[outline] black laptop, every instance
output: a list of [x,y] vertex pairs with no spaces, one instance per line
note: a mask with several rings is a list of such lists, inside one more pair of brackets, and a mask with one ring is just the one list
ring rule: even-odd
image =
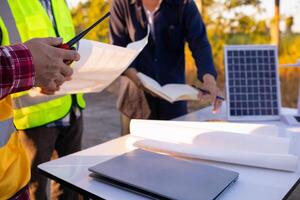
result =
[[166,199],[189,200],[211,200],[216,199],[233,183],[238,179],[238,173],[231,171],[211,166],[194,161],[189,161],[175,158],[165,155],[137,149],[135,150],[89,168],[92,173],[91,176],[98,180],[115,186],[147,197],[151,199]]

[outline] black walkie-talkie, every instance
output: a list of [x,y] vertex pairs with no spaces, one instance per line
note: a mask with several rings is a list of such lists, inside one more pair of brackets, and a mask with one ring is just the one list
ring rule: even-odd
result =
[[[75,44],[81,39],[88,33],[96,26],[108,17],[110,16],[110,12],[107,13],[93,24],[89,27],[77,35],[66,43],[61,44],[55,47],[69,50],[73,49],[73,45]],[[74,61],[65,61],[66,64],[70,64]]]

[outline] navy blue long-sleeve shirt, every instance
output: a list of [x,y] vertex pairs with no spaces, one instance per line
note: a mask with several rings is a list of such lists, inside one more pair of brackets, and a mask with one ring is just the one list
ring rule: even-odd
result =
[[[204,74],[208,73],[216,77],[217,75],[213,63],[211,48],[206,33],[206,29],[198,10],[193,0],[163,0],[159,9],[154,15],[155,37],[150,37],[148,44],[133,64],[133,67],[156,80],[161,84],[174,83],[185,83],[185,76],[184,43],[187,41],[191,50],[197,66],[198,77],[201,81]],[[146,36],[147,28],[147,19],[142,5],[141,0],[114,0],[111,10],[110,29],[111,42],[115,45],[124,46],[133,41],[139,40]]]
[[[154,14],[154,36],[149,37],[149,41],[147,45],[131,66],[135,68],[139,71],[153,78],[162,85],[170,83],[185,83],[185,59],[184,50],[185,42],[187,41],[191,50],[197,66],[198,77],[201,81],[204,74],[210,74],[216,77],[217,75],[213,63],[211,47],[207,38],[205,26],[193,0],[163,0],[159,8]],[[124,46],[131,42],[139,40],[145,37],[147,33],[147,18],[141,0],[114,0],[111,8],[110,29],[111,42],[115,45]],[[162,99],[154,97],[146,93],[146,97],[151,110],[151,114],[150,119],[157,119],[168,120],[186,114],[187,110],[187,103],[182,101],[172,104]]]

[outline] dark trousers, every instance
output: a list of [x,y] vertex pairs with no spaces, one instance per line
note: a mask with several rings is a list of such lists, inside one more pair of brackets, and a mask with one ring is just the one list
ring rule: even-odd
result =
[[160,120],[171,120],[171,119],[179,117],[186,114],[187,112],[187,104],[185,101],[181,101],[173,103],[173,104],[166,101],[160,98],[154,97],[152,95],[145,93],[145,95],[151,111],[151,115],[150,115],[149,119]]
[[[42,163],[46,162],[50,160],[55,149],[59,157],[61,157],[81,150],[81,144],[83,128],[83,121],[82,117],[71,119],[70,126],[66,127],[49,127],[44,126],[27,130],[25,131],[20,131],[21,139],[24,145],[27,150],[29,157],[31,161],[31,179],[29,184],[31,200],[43,200],[47,199],[46,192],[47,178],[39,173],[37,166]],[[77,193],[67,188],[62,186],[57,183],[51,184],[51,199],[71,200],[75,200],[79,198]]]
[[25,186],[25,187],[18,191],[14,196],[7,200],[30,200],[30,197],[29,190],[28,186]]

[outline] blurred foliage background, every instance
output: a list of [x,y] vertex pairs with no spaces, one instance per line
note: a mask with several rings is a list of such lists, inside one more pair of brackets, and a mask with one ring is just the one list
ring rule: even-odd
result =
[[[224,74],[224,69],[223,50],[225,45],[234,44],[275,44],[279,46],[279,64],[294,63],[300,58],[300,34],[292,32],[293,20],[293,16],[280,16],[280,0],[274,0],[274,2],[275,10],[273,19],[266,19],[264,20],[258,19],[256,15],[247,15],[242,8],[253,9],[258,15],[266,11],[261,8],[261,0],[196,0],[197,5],[207,27],[208,36],[213,50],[214,60],[218,73],[218,85],[224,90],[225,85]],[[102,15],[109,10],[110,2],[105,0],[90,0],[84,3],[80,3],[72,9],[72,14],[77,32],[79,32],[94,22]],[[283,106],[296,107],[297,103],[300,74],[300,69],[294,68],[280,68],[280,74],[282,98],[282,102]],[[187,82],[191,84],[200,84],[196,77],[196,67],[188,47],[186,47],[186,72]],[[109,42],[109,31],[108,20],[107,20],[99,26],[87,36],[87,38],[104,42]],[[195,102],[190,104],[190,108],[194,109],[205,106]],[[279,32],[279,22],[285,22],[285,32]]]

